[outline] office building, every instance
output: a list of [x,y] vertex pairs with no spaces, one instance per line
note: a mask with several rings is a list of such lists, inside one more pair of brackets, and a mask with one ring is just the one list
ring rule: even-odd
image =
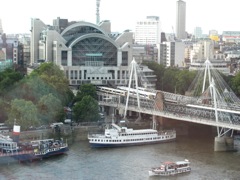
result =
[[69,24],[68,19],[62,19],[59,17],[56,18],[58,19],[54,19],[53,22],[53,30],[54,28],[57,32],[61,33]]
[[[228,64],[231,63],[223,60],[218,60],[214,59],[216,60],[210,60],[211,63],[214,69],[218,70],[219,72],[227,76],[230,75],[230,68]],[[205,68],[205,60],[201,60],[201,61],[192,62],[189,68],[189,71],[195,71],[204,70]]]
[[179,39],[185,39],[187,37],[186,32],[186,3],[184,1],[180,0],[178,0],[176,3],[176,38]]
[[201,60],[213,59],[214,57],[214,44],[212,40],[203,40],[193,44],[193,49],[191,51],[191,62],[195,62]]
[[223,31],[222,34],[222,40],[226,43],[239,43],[240,41],[240,31]]
[[4,34],[3,33],[2,22],[0,18],[0,35]]
[[[133,32],[127,30],[122,33],[111,33],[111,25],[110,21],[102,21],[97,25],[92,23],[81,21],[72,24],[68,24],[68,26],[59,33],[55,27],[45,25],[40,19],[32,19],[32,32],[31,37],[32,41],[31,46],[31,65],[34,65],[40,62],[52,62],[60,66],[60,67],[64,72],[69,81],[69,85],[78,87],[83,84],[89,83],[97,85],[102,85],[106,86],[110,85],[114,86],[119,85],[126,85],[129,74],[129,66],[133,58],[132,52]],[[155,82],[151,83],[155,85]]]
[[185,61],[184,55],[185,51],[185,44],[182,42],[176,42],[172,41],[174,42],[162,42],[164,43],[160,44],[159,55],[159,64],[162,64],[167,67],[182,67],[186,64],[184,63]]
[[159,17],[157,16],[147,16],[146,20],[138,21],[135,28],[134,40],[135,38],[135,44],[147,44],[151,45],[160,43],[161,41],[160,23]]
[[195,27],[194,29],[194,33],[193,33],[195,38],[202,38],[202,28],[200,27]]

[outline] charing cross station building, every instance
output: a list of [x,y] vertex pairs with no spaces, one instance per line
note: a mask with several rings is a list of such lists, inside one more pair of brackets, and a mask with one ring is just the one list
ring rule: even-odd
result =
[[[133,34],[131,31],[127,30],[122,33],[111,33],[111,25],[110,21],[101,21],[98,25],[91,23],[82,21],[78,22],[70,22],[66,19],[57,18],[53,22],[53,26],[46,25],[39,19],[32,19],[31,32],[31,66],[33,67],[41,62],[52,62],[60,66],[65,73],[69,81],[69,85],[76,87],[86,83],[91,83],[97,85],[112,85],[116,86],[121,85],[126,85],[129,75],[129,66],[133,59]],[[153,71],[144,66],[140,66],[142,72],[147,78],[147,88],[155,88],[156,77],[153,73]]]

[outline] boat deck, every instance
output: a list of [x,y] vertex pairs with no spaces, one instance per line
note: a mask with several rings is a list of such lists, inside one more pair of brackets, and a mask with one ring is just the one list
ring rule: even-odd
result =
[[33,154],[34,153],[33,150],[23,150],[25,151],[16,152],[12,152],[4,153],[0,152],[0,157],[10,156],[14,156],[28,154]]

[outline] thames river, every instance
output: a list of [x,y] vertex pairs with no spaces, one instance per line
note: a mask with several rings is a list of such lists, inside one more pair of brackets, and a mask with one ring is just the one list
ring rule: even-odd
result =
[[[203,132],[201,133],[195,133],[184,136],[178,136],[176,141],[172,142],[152,145],[107,149],[91,149],[87,141],[80,141],[70,146],[70,151],[65,155],[64,155],[30,163],[23,163],[13,162],[15,163],[2,164],[0,170],[0,180],[6,180],[19,179],[24,180],[32,179],[36,180],[41,179],[56,180],[54,179],[79,180],[143,180],[147,179],[152,180],[159,179],[182,180],[236,180],[240,178],[240,142],[236,141],[234,146],[239,149],[239,152],[214,152],[214,136],[210,136]],[[189,173],[164,178],[160,177],[148,177],[148,170],[164,161],[172,161],[183,160],[188,159],[191,163],[192,171]]]

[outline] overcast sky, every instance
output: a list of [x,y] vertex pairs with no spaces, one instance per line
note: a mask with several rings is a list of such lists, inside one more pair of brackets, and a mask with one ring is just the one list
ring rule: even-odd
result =
[[[96,22],[96,0],[68,0],[64,1],[58,0],[9,0],[2,0],[1,3],[0,18],[2,21],[2,25],[4,32],[8,34],[15,33],[29,33],[31,26],[31,18],[39,18],[46,24],[52,24],[52,20],[58,17],[72,21],[77,21],[82,20],[94,23]],[[175,31],[176,3],[177,0],[101,0],[100,5],[100,20],[110,20],[112,25],[112,31],[117,32],[115,31],[121,32],[127,29],[130,29],[134,31],[136,21],[144,19],[147,16],[159,16],[162,26],[162,30],[165,32],[171,32]],[[218,30],[219,34],[223,31],[240,31],[239,14],[239,7],[240,1],[236,0],[230,0],[226,1],[220,0],[185,0],[187,9],[186,28],[187,32],[192,33],[195,27],[197,26],[201,27],[204,33],[208,33],[208,31],[213,29]]]

